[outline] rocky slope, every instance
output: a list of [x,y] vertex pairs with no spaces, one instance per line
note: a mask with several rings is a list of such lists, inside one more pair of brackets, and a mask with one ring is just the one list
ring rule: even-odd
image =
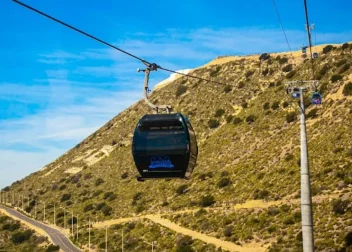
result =
[[23,251],[36,251],[40,252],[49,251],[59,251],[59,248],[50,244],[46,237],[36,234],[34,230],[29,229],[18,221],[13,219],[6,215],[0,212],[0,251],[14,252]]

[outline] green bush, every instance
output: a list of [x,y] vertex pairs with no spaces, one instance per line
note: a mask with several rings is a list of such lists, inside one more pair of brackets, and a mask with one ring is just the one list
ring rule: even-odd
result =
[[348,49],[349,48],[349,44],[348,43],[344,43],[341,47],[342,50]]
[[270,58],[270,54],[266,53],[264,53],[260,55],[259,60],[262,61],[268,60]]
[[92,195],[95,197],[97,197],[102,193],[104,192],[101,190],[96,190],[98,191],[94,191]]
[[53,191],[57,189],[58,188],[58,184],[54,183],[52,186],[51,190]]
[[323,76],[322,77],[329,71],[330,67],[328,64],[324,64],[323,66],[319,71],[319,75]]
[[181,185],[176,189],[176,193],[179,195],[184,194],[188,187],[188,185],[186,184],[182,184],[184,185]]
[[229,85],[226,85],[224,89],[224,93],[227,93],[231,91],[232,89],[233,88]]
[[276,226],[272,225],[270,226],[269,226],[267,230],[270,234],[276,231],[277,230]]
[[263,109],[265,110],[269,109],[270,104],[271,103],[267,102],[265,104],[264,102]]
[[218,109],[215,113],[215,117],[221,117],[225,112],[226,111],[222,109]]
[[345,239],[345,246],[347,247],[352,246],[352,232],[350,232],[345,236],[344,241]]
[[196,213],[195,211],[194,216],[198,218],[199,217],[207,213],[207,211],[203,208],[199,209]]
[[233,226],[229,226],[225,227],[225,228],[223,232],[225,237],[231,237],[233,233]]
[[267,211],[268,213],[268,215],[273,216],[277,215],[281,212],[280,211],[277,207],[269,207]]
[[231,122],[233,119],[233,115],[228,115],[226,118],[226,122],[228,123],[232,123]]
[[323,53],[326,54],[330,52],[330,51],[334,49],[334,47],[332,45],[328,45],[323,48]]
[[289,123],[290,123],[296,120],[297,118],[297,117],[295,112],[291,112],[287,114],[286,117],[286,122]]
[[60,250],[60,246],[56,245],[50,244],[45,251],[46,252],[52,252],[59,251]]
[[99,186],[100,184],[104,183],[104,180],[102,178],[98,178],[95,182],[95,186]]
[[331,205],[332,203],[332,208],[333,212],[337,215],[343,215],[346,211],[349,203],[348,201],[344,201],[339,198],[337,199],[333,199]]
[[337,74],[333,75],[331,77],[331,82],[334,83],[342,79],[342,76]]
[[224,177],[229,176],[229,172],[227,171],[222,171],[220,175],[220,177]]
[[283,223],[286,225],[291,225],[295,223],[294,220],[293,216],[286,216],[288,217],[284,218]]
[[264,199],[268,197],[269,195],[269,191],[265,190],[267,189],[260,190],[256,189],[254,192],[253,198],[256,199]]
[[102,209],[103,207],[107,205],[105,202],[100,202],[102,203],[98,203],[95,207],[95,210],[98,211]]
[[60,218],[65,216],[63,215],[65,215],[63,211],[61,212],[59,212],[56,216],[56,218]]
[[342,59],[337,62],[335,64],[336,67],[339,67],[345,64],[346,62],[347,64],[347,60],[346,59]]
[[282,57],[284,58],[279,58],[279,64],[283,65],[284,64],[288,62],[288,58],[286,57]]
[[290,161],[294,159],[294,155],[293,155],[290,153],[286,153],[284,158],[286,162]]
[[283,72],[288,72],[292,71],[293,67],[292,64],[289,64],[284,67],[282,69]]
[[271,107],[273,110],[277,110],[279,108],[279,104],[281,104],[277,101],[274,101]]
[[102,207],[101,210],[101,211],[104,215],[105,216],[111,215],[112,211],[112,207],[111,207],[107,205],[106,205]]
[[137,201],[141,199],[142,197],[142,192],[136,192],[133,197],[133,201]]
[[187,86],[180,84],[177,89],[176,92],[176,97],[178,97],[185,93],[187,90]]
[[177,247],[182,247],[187,245],[191,245],[193,242],[193,241],[192,237],[191,237],[187,235],[181,235],[177,237],[176,244]]
[[244,109],[247,108],[248,108],[248,103],[247,102],[243,102],[241,105]]
[[296,72],[297,71],[293,70],[289,72],[286,76],[287,79],[291,79],[296,73]]
[[112,192],[106,192],[103,197],[106,201],[107,200],[111,201],[115,199],[116,199],[116,194]]
[[241,88],[245,86],[244,82],[240,81],[242,82],[239,82],[238,87],[239,88]]
[[348,82],[347,85],[346,83],[343,89],[343,92],[344,96],[351,96],[352,94],[352,82]]
[[15,244],[19,244],[25,241],[29,240],[34,232],[34,231],[31,230],[27,230],[22,232],[20,231],[18,231],[12,234],[11,239],[11,241]]
[[214,129],[212,128],[217,128],[220,124],[218,120],[212,119],[211,118],[208,122],[208,124],[209,128]]
[[145,206],[140,204],[140,205],[137,206],[135,212],[136,210],[137,215],[138,214],[144,211],[145,210]]
[[61,198],[61,202],[63,202],[69,200],[71,198],[71,194],[63,194]]
[[301,211],[296,211],[293,213],[293,217],[295,221],[296,222],[300,222],[301,220],[301,215],[302,217]]
[[121,176],[121,179],[126,179],[128,176],[128,172],[124,172]]
[[87,180],[88,180],[93,177],[92,173],[88,173],[84,175],[84,179]]
[[306,118],[307,119],[312,118],[316,118],[317,116],[318,109],[316,108],[315,108],[311,110],[307,113]]
[[254,71],[247,71],[245,74],[246,79],[247,78],[251,77],[254,73]]
[[[191,245],[193,242],[192,238],[190,236],[185,236],[183,237],[187,237],[187,240],[184,240],[180,239],[176,241],[176,252],[194,252],[194,250],[191,246]],[[188,237],[190,238],[189,240]]]
[[218,187],[221,188],[231,184],[231,180],[229,178],[225,177],[224,177],[220,179],[217,184]]
[[68,187],[64,184],[60,186],[59,189],[59,190],[63,190],[67,188]]
[[0,223],[3,223],[10,219],[8,216],[0,216]]
[[338,72],[338,74],[341,74],[345,72],[350,69],[350,65],[351,64],[347,63],[345,64],[344,64]]
[[251,123],[255,121],[256,119],[257,118],[253,115],[249,115],[248,117],[247,115],[246,121],[247,123]]
[[287,108],[289,105],[290,104],[286,101],[284,101],[282,105],[284,107],[282,108]]
[[211,195],[205,195],[207,196],[202,196],[200,200],[200,202],[199,202],[202,207],[207,207],[213,205],[215,202],[214,197]]
[[80,179],[82,175],[81,173],[77,173],[79,174],[75,174],[75,175],[71,177],[71,183],[75,184],[78,183],[78,182]]
[[32,206],[27,206],[26,205],[25,210],[27,213],[31,212],[32,208]]
[[233,121],[234,124],[236,125],[242,123],[243,120],[241,118],[237,117],[235,117]]
[[18,220],[17,222],[13,224],[9,223],[7,223],[2,226],[2,230],[14,231],[19,229],[20,228],[20,224]]

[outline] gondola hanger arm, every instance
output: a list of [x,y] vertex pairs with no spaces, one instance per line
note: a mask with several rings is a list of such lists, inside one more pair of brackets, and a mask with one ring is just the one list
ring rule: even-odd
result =
[[143,93],[144,99],[148,106],[150,107],[158,113],[159,113],[159,110],[166,110],[168,114],[169,113],[170,113],[172,108],[171,105],[156,105],[149,101],[148,97],[148,93],[149,87],[148,88],[150,72],[153,71],[157,71],[158,65],[154,63],[150,64],[143,62],[147,67],[146,69],[137,69],[137,73],[141,71],[145,73],[144,84],[144,89]]

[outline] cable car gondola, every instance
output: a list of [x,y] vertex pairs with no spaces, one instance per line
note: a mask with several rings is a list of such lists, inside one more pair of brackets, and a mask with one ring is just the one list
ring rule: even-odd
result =
[[[189,120],[182,113],[170,113],[171,105],[155,105],[148,100],[148,84],[150,71],[156,70],[158,66],[154,64],[147,65],[147,69],[141,71],[145,71],[144,90],[144,97],[147,104],[156,111],[156,114],[147,114],[140,118],[135,129],[132,141],[132,153],[135,165],[140,175],[136,180],[143,181],[147,179],[165,179],[174,178],[189,179],[196,164],[198,153],[198,149],[195,132]],[[160,109],[166,110],[169,113],[163,114],[157,114]],[[137,69],[138,72],[142,70]]]
[[148,114],[143,116],[139,121],[134,132],[132,147],[132,151],[135,164],[141,176],[137,178],[140,181],[147,179],[183,178],[188,179],[191,175],[196,164],[198,149],[195,133],[188,119],[180,113],[175,113],[171,114]]
[[292,98],[299,98],[300,96],[300,92],[299,88],[288,88],[287,91],[287,93],[290,93]]
[[311,100],[312,104],[317,105],[321,105],[322,103],[322,97],[320,93],[318,92],[314,92],[312,95]]

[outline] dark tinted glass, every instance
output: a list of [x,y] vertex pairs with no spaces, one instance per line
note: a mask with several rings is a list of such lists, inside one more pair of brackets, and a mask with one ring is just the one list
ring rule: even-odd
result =
[[139,132],[135,142],[137,149],[142,150],[140,149],[150,150],[155,149],[159,149],[186,148],[184,147],[187,143],[187,135],[182,131],[172,131],[158,132],[147,131],[143,132]]
[[180,131],[184,130],[184,127],[182,122],[178,120],[174,119],[173,120],[161,121],[162,120],[154,121],[145,121],[141,123],[138,127],[138,131],[142,132],[147,131],[162,131],[166,130],[167,131],[172,130],[170,131],[176,130]]

